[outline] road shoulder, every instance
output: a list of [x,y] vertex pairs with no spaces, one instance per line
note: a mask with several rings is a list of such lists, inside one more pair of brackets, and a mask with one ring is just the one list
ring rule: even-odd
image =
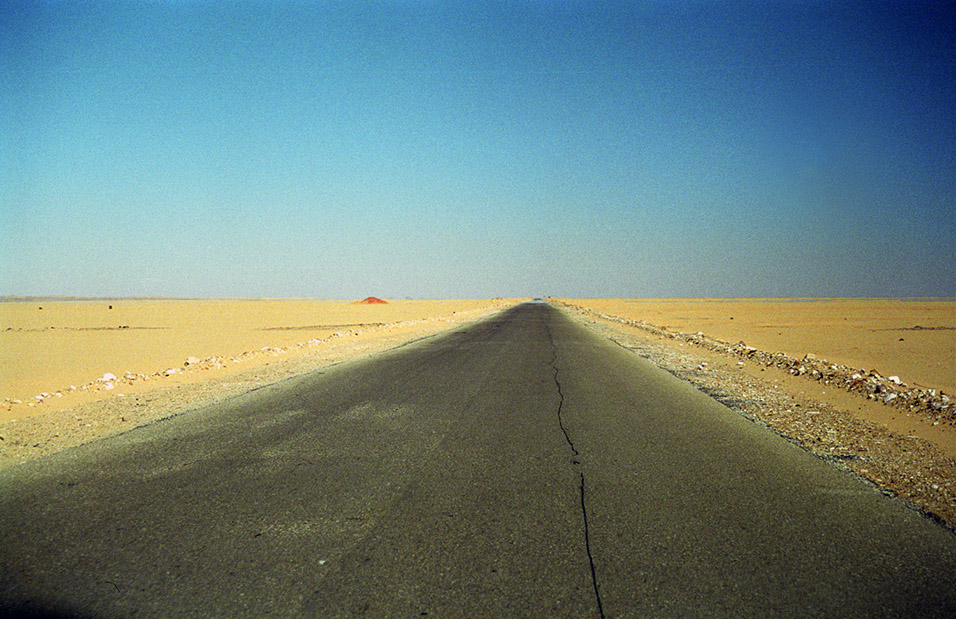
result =
[[[366,357],[481,320],[509,306],[494,304],[482,309],[398,324],[351,330],[341,336],[314,346],[306,346],[293,350],[275,351],[263,355],[247,369],[222,375],[210,371],[192,380],[137,390],[129,389],[130,394],[118,393],[125,388],[120,386],[101,399],[75,406],[27,416],[0,424],[0,470],[45,457],[82,444],[120,434],[179,414],[213,405],[274,383],[334,365]],[[184,367],[180,375],[185,376],[192,369]]]
[[[780,369],[742,362],[737,358],[653,333],[612,317],[598,315],[583,308],[564,303],[555,303],[570,316],[590,329],[643,357],[708,394],[738,413],[778,434],[819,457],[875,485],[887,494],[900,497],[929,517],[952,529],[956,528],[956,460],[950,452],[955,429],[950,426],[940,427],[905,414],[880,410],[881,405],[801,377],[795,377]],[[872,418],[881,412],[885,418]]]

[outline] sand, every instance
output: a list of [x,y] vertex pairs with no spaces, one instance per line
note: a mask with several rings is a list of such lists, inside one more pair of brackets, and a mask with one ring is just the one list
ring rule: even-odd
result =
[[810,453],[871,483],[885,493],[903,499],[956,532],[956,420],[922,410],[896,407],[812,378],[809,374],[797,376],[780,367],[768,366],[726,351],[726,347],[708,347],[705,339],[674,337],[641,323],[569,304],[557,303],[588,328],[645,358],[718,400],[737,413],[798,445]]
[[[496,299],[479,301],[397,301],[368,305],[345,301],[275,300],[115,301],[0,303],[0,394],[8,400],[0,409],[0,468],[6,468],[173,415],[203,407],[292,376],[387,349],[412,340],[483,318],[521,299]],[[896,408],[772,367],[764,367],[637,327],[627,321],[644,321],[677,332],[700,333],[798,357],[811,353],[834,362],[870,369],[952,394],[956,389],[956,300],[645,300],[570,300],[569,312],[584,322],[793,441],[956,525],[956,425]],[[120,377],[109,390],[97,379],[108,371]],[[597,319],[591,310],[628,320]],[[32,396],[47,393],[41,404]]]
[[[203,365],[209,371],[226,372],[235,367],[264,362],[263,357],[289,353],[289,349],[345,334],[397,328],[398,323],[427,320],[512,303],[505,300],[390,301],[384,304],[357,304],[352,301],[282,300],[217,300],[134,300],[0,303],[0,398],[7,400],[0,412],[0,421],[37,411],[19,412],[29,404],[47,409],[63,407],[107,391],[95,380],[109,373],[166,381],[200,380],[192,373],[164,376],[167,369],[182,369],[188,357],[217,360]],[[670,331],[697,332],[731,342],[742,341],[761,350],[783,352],[798,358],[809,353],[836,363],[896,376],[911,384],[956,394],[956,300],[816,299],[579,299],[567,301],[604,313],[665,327]],[[149,380],[139,379],[122,392],[150,389]],[[47,393],[41,402],[35,397]]]
[[[340,337],[374,334],[377,338],[398,330],[428,329],[427,323],[508,305],[510,300],[393,300],[385,304],[355,304],[351,301],[282,300],[113,300],[57,302],[0,302],[0,395],[5,401],[0,413],[0,422],[105,397],[141,392],[163,383],[196,381],[269,361],[278,355],[286,355]],[[129,382],[114,381],[113,390],[97,380],[109,372],[122,379],[127,373],[138,378]],[[190,356],[205,362],[185,369],[204,371],[182,371]],[[168,377],[165,373],[170,369],[178,371]],[[41,402],[36,396],[48,394]]]
[[956,394],[956,300],[845,299],[567,299],[570,303],[631,320],[642,320],[674,331],[703,334],[734,343],[741,341],[760,350],[771,352],[784,352],[798,359],[809,353],[832,362],[867,370],[875,369],[884,376],[896,375],[909,384]]

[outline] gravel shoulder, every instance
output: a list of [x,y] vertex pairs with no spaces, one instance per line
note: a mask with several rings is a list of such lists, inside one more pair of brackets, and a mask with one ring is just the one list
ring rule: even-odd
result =
[[30,408],[30,415],[0,424],[0,470],[56,453],[72,447],[125,432],[170,417],[211,405],[295,376],[368,356],[483,319],[512,303],[501,302],[482,309],[412,321],[350,329],[320,342],[307,342],[295,347],[258,351],[243,360],[242,369],[222,370],[210,360],[200,360],[194,365],[178,368],[175,376],[169,379],[183,381],[160,386],[158,380],[147,383],[117,379],[115,390],[99,393],[102,398],[71,407],[39,412]]
[[[810,375],[795,376],[779,368],[739,360],[739,355],[722,353],[701,338],[678,339],[655,331],[653,325],[637,324],[619,317],[600,315],[584,307],[555,302],[583,324],[689,382],[742,415],[874,485],[887,494],[897,496],[952,529],[956,527],[956,425],[925,416],[922,412],[907,413],[854,393],[814,381]],[[109,396],[73,407],[49,411],[0,424],[0,470],[213,404],[297,375],[373,354],[476,321],[502,309],[497,307],[413,322],[357,329],[319,344],[260,356],[250,367],[221,375],[213,370],[188,382]],[[205,372],[203,365],[182,370],[184,374]]]
[[826,384],[807,373],[799,375],[786,369],[742,359],[736,351],[724,352],[720,346],[708,346],[708,340],[702,333],[678,337],[647,324],[595,312],[585,307],[560,301],[552,301],[589,328],[696,386],[733,410],[838,467],[874,485],[886,494],[899,497],[923,514],[956,531],[956,460],[953,456],[956,430],[951,420],[927,415],[927,410],[903,410],[836,384]]

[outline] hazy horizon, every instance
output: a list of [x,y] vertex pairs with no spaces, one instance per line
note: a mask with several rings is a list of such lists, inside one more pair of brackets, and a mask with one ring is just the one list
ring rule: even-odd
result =
[[583,298],[956,297],[956,3],[523,2],[216,3],[186,2],[5,3],[0,15],[0,295],[45,297],[470,298],[543,296]]
[[[748,302],[752,301],[801,302],[854,301],[892,301],[956,302],[956,297],[945,296],[833,297],[795,297],[791,296],[773,297],[564,297],[523,295],[515,297],[449,297],[445,296],[429,297],[377,297],[388,302],[407,301],[440,301],[502,299],[508,300],[519,299],[551,299],[592,300],[603,299],[625,301],[735,301]],[[331,301],[354,303],[367,297],[245,297],[229,296],[207,297],[157,296],[84,296],[0,295],[0,302],[100,302],[141,301]]]

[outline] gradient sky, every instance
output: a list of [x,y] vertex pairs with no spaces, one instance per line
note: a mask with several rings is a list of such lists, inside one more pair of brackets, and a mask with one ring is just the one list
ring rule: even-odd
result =
[[956,296],[956,2],[800,2],[160,2],[0,2],[0,295],[358,297],[616,296]]

